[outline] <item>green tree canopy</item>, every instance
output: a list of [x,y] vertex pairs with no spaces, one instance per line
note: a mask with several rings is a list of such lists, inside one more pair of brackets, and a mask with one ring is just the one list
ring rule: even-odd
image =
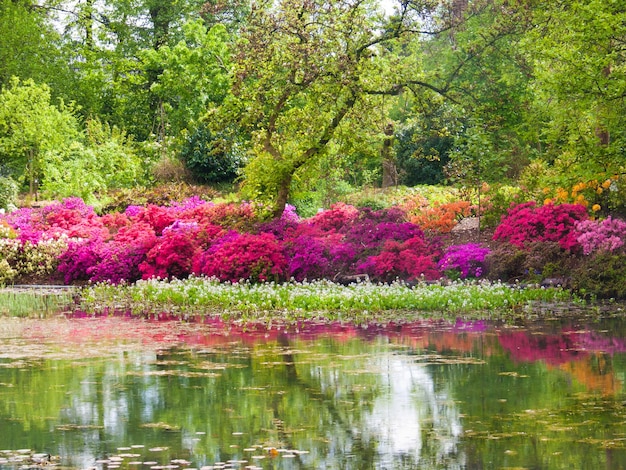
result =
[[60,101],[58,105],[52,104],[50,89],[47,85],[38,85],[32,80],[21,81],[14,77],[9,86],[0,91],[0,167],[5,172],[19,179],[29,181],[32,191],[38,180],[41,180],[42,158],[47,151],[63,149],[80,136],[79,126],[72,107]]

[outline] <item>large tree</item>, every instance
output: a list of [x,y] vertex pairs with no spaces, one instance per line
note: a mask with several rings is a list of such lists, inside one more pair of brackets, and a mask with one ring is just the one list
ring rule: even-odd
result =
[[21,180],[29,183],[31,193],[36,190],[37,182],[42,180],[43,159],[46,152],[63,149],[80,136],[80,129],[72,109],[60,101],[56,106],[51,99],[50,87],[43,85],[37,85],[31,80],[20,82],[18,78],[13,78],[10,85],[0,92],[0,171]]
[[560,173],[568,176],[571,183],[582,180],[604,179],[612,175],[626,172],[624,161],[624,149],[626,144],[626,13],[623,2],[595,0],[572,0],[565,2],[541,2],[517,0],[518,8],[532,11],[533,28],[528,31],[522,46],[534,68],[532,86],[536,93],[536,107],[547,123],[544,130],[545,158],[548,162],[554,162]]
[[[347,123],[372,114],[381,104],[375,97],[400,94],[404,89],[433,91],[446,95],[445,83],[441,88],[435,78],[430,79],[422,67],[421,39],[453,25],[453,19],[441,20],[439,2],[398,0],[395,15],[387,16],[378,10],[378,2],[370,0],[345,0],[334,2],[315,0],[300,2],[293,0],[264,0],[255,3],[243,29],[236,59],[234,93],[240,113],[237,117],[240,124],[253,130],[253,158],[245,169],[244,193],[249,197],[272,203],[275,217],[281,214],[288,200],[294,176],[300,170],[318,160],[338,132],[355,132],[343,126]],[[382,141],[385,137],[384,128],[380,132]]]

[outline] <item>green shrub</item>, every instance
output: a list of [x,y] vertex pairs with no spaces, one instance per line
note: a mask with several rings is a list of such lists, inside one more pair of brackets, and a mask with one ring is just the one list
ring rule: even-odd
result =
[[558,242],[536,242],[528,245],[527,250],[527,255],[525,261],[524,266],[529,278],[547,279],[548,278],[570,278],[573,266],[576,262],[576,256],[568,252],[561,247]]
[[12,178],[8,177],[0,176],[0,209],[9,209],[11,205],[15,205],[17,200],[18,192],[18,185]]
[[180,156],[196,180],[200,182],[209,183],[232,182],[236,177],[245,160],[244,151],[235,144],[213,133],[205,124],[201,124],[184,142],[181,149]]
[[494,280],[509,281],[522,279],[527,276],[526,267],[527,252],[524,251],[513,245],[506,243],[502,243],[495,247],[487,257],[485,261],[488,279]]
[[606,252],[599,252],[593,256],[585,257],[576,269],[572,273],[571,287],[582,294],[592,295],[602,299],[626,299],[626,254],[614,254]]
[[173,202],[180,202],[193,196],[197,196],[202,199],[207,201],[215,199],[221,196],[220,192],[208,186],[194,185],[179,182],[177,183],[168,183],[155,186],[151,188],[140,186],[130,189],[123,189],[112,191],[108,193],[108,200],[102,211],[106,213],[115,212],[122,212],[130,205],[136,205],[145,206],[149,204],[164,206],[169,206]]

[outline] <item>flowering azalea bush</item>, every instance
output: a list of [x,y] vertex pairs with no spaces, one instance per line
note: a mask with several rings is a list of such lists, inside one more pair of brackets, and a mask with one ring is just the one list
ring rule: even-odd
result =
[[445,272],[448,272],[449,276],[456,277],[456,274],[450,273],[458,273],[458,277],[465,279],[469,277],[477,278],[482,276],[485,270],[485,258],[490,254],[490,249],[475,243],[470,243],[466,244],[449,246],[438,263],[438,268]]
[[422,237],[416,236],[402,242],[391,240],[385,242],[382,250],[379,254],[371,256],[364,262],[359,265],[358,269],[364,271],[374,280],[388,282],[400,279],[414,280],[421,279],[434,280],[440,276],[435,259],[436,254],[432,252],[428,245]]
[[423,209],[409,218],[411,222],[418,225],[425,230],[430,230],[441,233],[447,233],[451,231],[460,219],[472,215],[473,209],[469,201],[457,201],[448,203],[436,203]]
[[564,250],[574,251],[581,246],[577,240],[576,223],[587,219],[587,212],[585,206],[572,204],[564,204],[556,205],[552,203],[537,207],[535,202],[527,202],[511,207],[496,229],[494,235],[494,240],[503,240],[521,248],[532,242],[542,241],[559,243]]
[[239,233],[233,231],[217,240],[213,246],[198,256],[193,264],[193,270],[195,274],[215,277],[222,281],[237,282],[241,280],[262,281],[276,281],[285,280],[288,263],[280,244],[274,235],[267,233],[257,235],[246,233]]
[[604,251],[613,252],[624,246],[624,237],[626,237],[626,222],[620,219],[614,219],[609,216],[605,219],[600,221],[588,220],[579,221],[576,225],[577,239],[578,243],[582,246],[583,252],[586,255],[599,251]]

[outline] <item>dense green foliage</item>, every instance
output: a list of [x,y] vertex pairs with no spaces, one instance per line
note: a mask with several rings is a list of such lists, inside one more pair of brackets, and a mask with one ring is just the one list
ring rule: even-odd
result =
[[[90,200],[110,189],[150,183],[150,170],[155,164],[161,180],[169,162],[183,162],[198,181],[211,183],[239,178],[242,197],[268,203],[277,216],[290,201],[312,212],[359,187],[448,182],[476,191],[483,182],[516,183],[520,177],[529,199],[584,203],[602,212],[625,212],[626,188],[622,181],[624,135],[624,10],[618,2],[572,0],[566,3],[492,0],[386,2],[386,12],[376,0],[335,2],[254,1],[105,1],[21,0],[0,4],[0,171],[33,190],[41,188],[51,197],[79,195]],[[111,130],[111,143],[90,141],[88,123],[94,121]],[[92,182],[77,181],[80,173],[96,174]],[[59,161],[69,161],[68,172],[59,172]]]

